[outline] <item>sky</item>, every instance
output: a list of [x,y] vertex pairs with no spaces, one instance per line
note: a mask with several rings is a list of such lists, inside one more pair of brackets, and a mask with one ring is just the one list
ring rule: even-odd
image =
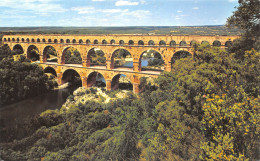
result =
[[237,0],[1,0],[0,5],[0,27],[12,27],[45,26],[66,26],[85,27],[108,26],[190,26],[213,25],[224,25],[228,17],[231,16],[233,11],[235,11],[235,6],[239,6]]

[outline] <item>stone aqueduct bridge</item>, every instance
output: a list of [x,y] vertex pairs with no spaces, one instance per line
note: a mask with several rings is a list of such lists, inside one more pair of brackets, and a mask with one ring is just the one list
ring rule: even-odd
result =
[[[151,72],[141,71],[141,58],[143,53],[148,50],[154,50],[161,54],[162,58],[164,61],[164,71],[171,71],[171,60],[174,54],[179,51],[189,51],[192,55],[191,45],[193,42],[202,43],[206,42],[212,45],[224,47],[240,36],[184,36],[162,35],[4,35],[2,39],[3,43],[7,45],[12,49],[18,44],[23,48],[24,53],[28,58],[29,56],[28,48],[33,45],[38,48],[40,59],[40,65],[44,68],[53,68],[56,72],[58,80],[58,84],[64,84],[63,75],[69,69],[75,70],[80,75],[82,82],[82,86],[89,87],[95,83],[97,73],[102,74],[106,82],[106,90],[116,89],[118,86],[118,80],[121,73],[125,75],[132,81],[134,94],[139,92],[140,77],[152,77],[156,78],[161,72],[149,71]],[[128,51],[133,58],[133,68],[131,69],[114,68],[114,52],[119,49],[124,49]],[[91,66],[90,61],[90,56],[89,51],[94,48],[99,48],[104,52],[106,59],[106,67],[99,67]],[[65,51],[71,47],[76,48],[82,56],[82,65],[71,65],[65,64]],[[45,49],[51,46],[56,50],[58,59],[57,63],[48,63]]]

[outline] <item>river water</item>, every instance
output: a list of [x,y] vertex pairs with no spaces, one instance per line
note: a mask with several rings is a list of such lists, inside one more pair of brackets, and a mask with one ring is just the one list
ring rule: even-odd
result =
[[[70,94],[72,94],[75,89],[76,88],[72,89],[64,89],[54,90],[45,94],[30,98],[13,104],[4,106],[0,108],[0,127],[13,126],[17,124],[30,117],[32,117],[41,113],[49,109],[60,109],[61,107],[65,102],[67,98]],[[149,59],[142,59],[142,66],[147,66],[148,64]],[[126,67],[131,67],[133,66],[133,62],[127,62],[123,65]],[[103,79],[103,78],[97,78],[97,80],[105,81]]]

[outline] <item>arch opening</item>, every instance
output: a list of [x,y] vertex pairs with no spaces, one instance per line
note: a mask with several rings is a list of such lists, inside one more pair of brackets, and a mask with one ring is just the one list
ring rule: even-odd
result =
[[58,58],[57,57],[57,53],[54,47],[52,46],[46,46],[43,51],[43,59],[45,63],[46,61],[49,62],[57,62]]
[[122,40],[120,40],[119,43],[119,45],[123,46],[124,45],[124,41]]
[[204,45],[209,45],[211,44],[207,41],[202,41],[201,44]]
[[97,72],[93,72],[89,74],[87,80],[87,87],[106,87],[106,82],[103,75],[101,73]]
[[68,47],[63,51],[62,56],[62,64],[82,64],[82,59],[81,55],[77,49],[73,47]]
[[70,39],[66,39],[66,43],[70,43]]
[[162,39],[159,43],[159,46],[165,46],[166,44],[167,43],[163,40]]
[[79,41],[80,44],[83,44],[83,40],[81,38]]
[[142,71],[160,71],[164,70],[164,61],[161,54],[158,52],[154,50],[147,50],[143,52],[140,57],[139,64],[140,67]]
[[50,67],[46,67],[44,70],[44,73],[49,73],[56,77],[57,77],[57,74],[54,68]]
[[21,40],[18,38],[15,40],[18,42]]
[[98,44],[98,40],[94,40],[94,44]]
[[88,38],[86,41],[86,44],[90,44],[90,40]]
[[172,58],[171,59],[171,64],[174,64],[177,60],[188,57],[188,56],[192,56],[192,54],[190,52],[182,50],[183,51],[178,51],[175,53],[174,53]]
[[145,43],[141,40],[139,40],[138,42],[138,46],[139,45],[143,46],[144,44]]
[[63,84],[68,83],[68,86],[71,87],[77,87],[82,86],[82,82],[80,74],[75,70],[71,69],[69,69],[65,71],[62,76],[62,80],[61,83]]
[[126,75],[122,74],[117,74],[117,75],[113,77],[111,84],[111,90],[118,90],[116,89],[125,90],[133,90],[133,83],[132,85],[131,81]]
[[13,48],[12,54],[16,55],[19,54],[23,54],[24,52],[23,48],[20,44],[16,44]]
[[115,44],[115,40],[113,38],[110,42],[111,45]]
[[218,47],[220,47],[221,46],[221,42],[217,40],[216,40],[213,42],[213,46]]
[[37,42],[40,42],[40,39],[38,37]]
[[48,43],[51,43],[53,41],[50,39],[48,39]]
[[88,51],[87,58],[87,62],[88,60],[87,64],[90,66],[105,66],[106,64],[106,58],[104,53],[101,49],[97,48],[92,48],[92,49]]
[[128,45],[134,45],[134,41],[133,40],[129,40]]
[[54,39],[54,43],[58,43],[58,40],[56,39]]
[[60,39],[60,43],[64,43],[64,40],[62,39]]
[[190,45],[191,47],[196,44],[196,41],[194,40],[193,39],[190,43]]
[[76,40],[74,39],[73,38],[72,43],[76,43]]
[[41,41],[45,43],[47,41],[45,39],[41,39],[43,40]]
[[129,51],[128,51],[124,49],[120,48],[120,49],[115,50],[112,55],[111,62],[111,67],[114,68],[133,68],[133,60],[132,56]]
[[228,48],[232,46],[232,41],[226,41],[225,46],[225,47],[229,47]]
[[170,43],[170,46],[176,46],[176,41],[172,40]]
[[180,44],[180,46],[187,46],[187,45],[186,41],[181,41]]
[[107,41],[106,40],[102,40],[102,44],[105,45],[107,44]]
[[30,45],[27,50],[27,58],[31,60],[32,61],[39,61],[40,59],[39,51],[37,47],[34,45]]

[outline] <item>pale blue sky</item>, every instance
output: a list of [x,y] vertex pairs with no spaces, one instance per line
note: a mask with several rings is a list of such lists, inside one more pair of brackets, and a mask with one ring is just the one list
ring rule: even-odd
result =
[[234,7],[238,5],[237,0],[1,0],[0,5],[0,27],[12,27],[35,26],[74,26],[78,27],[105,26],[183,26],[206,25],[224,25],[228,16],[229,17],[235,9]]

